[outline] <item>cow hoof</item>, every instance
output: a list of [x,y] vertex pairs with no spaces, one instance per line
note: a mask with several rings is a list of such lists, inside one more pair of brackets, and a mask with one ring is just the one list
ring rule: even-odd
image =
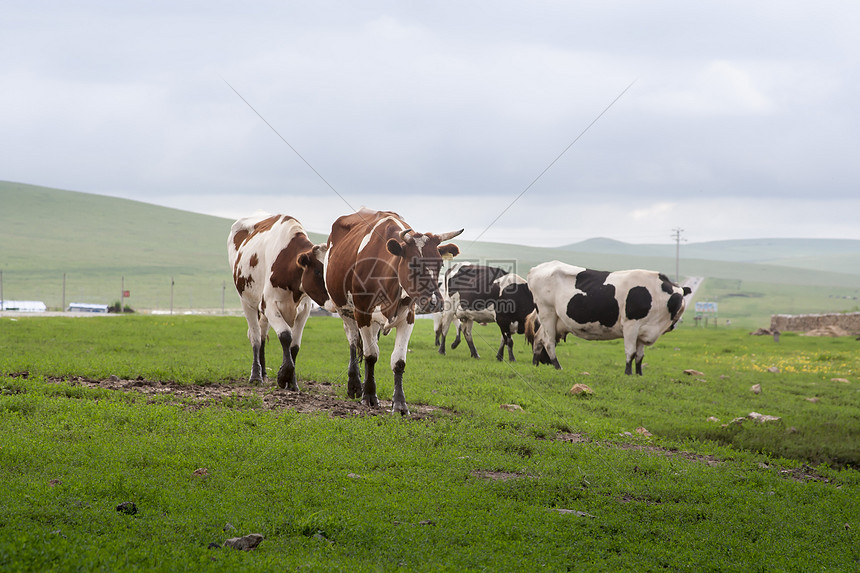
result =
[[410,411],[405,403],[393,403],[391,412],[392,414],[399,413],[403,416],[409,415]]
[[362,398],[362,403],[369,407],[373,408],[377,408],[380,404],[376,395],[363,395]]
[[354,399],[361,397],[362,393],[362,383],[360,379],[356,378],[350,378],[347,385],[348,397]]
[[480,359],[480,356],[476,353],[471,356],[471,358],[476,359]]

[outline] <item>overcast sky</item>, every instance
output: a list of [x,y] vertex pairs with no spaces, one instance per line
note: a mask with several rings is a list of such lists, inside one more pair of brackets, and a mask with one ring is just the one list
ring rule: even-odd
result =
[[635,243],[669,243],[674,228],[682,228],[686,241],[773,237],[860,238],[860,4],[849,2],[739,1],[435,2],[241,2],[201,1],[46,2],[36,1],[0,3],[0,179],[129,198],[233,219],[259,210],[296,215],[309,230],[327,233],[334,218],[361,206],[397,210],[418,232],[466,229],[463,238],[555,246],[600,236]]

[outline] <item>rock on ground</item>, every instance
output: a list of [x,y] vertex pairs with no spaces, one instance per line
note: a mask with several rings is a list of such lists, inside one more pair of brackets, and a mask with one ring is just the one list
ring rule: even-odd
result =
[[249,551],[257,547],[261,543],[264,538],[262,534],[254,533],[241,537],[237,537],[228,539],[224,542],[224,546],[233,548],[238,550]]

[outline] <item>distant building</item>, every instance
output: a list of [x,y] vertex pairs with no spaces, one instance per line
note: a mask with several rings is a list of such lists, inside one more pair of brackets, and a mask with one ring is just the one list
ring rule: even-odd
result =
[[6,311],[27,312],[45,312],[47,308],[44,302],[38,301],[26,301],[2,300],[0,303],[0,310]]
[[103,313],[108,313],[108,305],[104,304],[76,303],[70,303],[67,309],[68,312],[80,312]]

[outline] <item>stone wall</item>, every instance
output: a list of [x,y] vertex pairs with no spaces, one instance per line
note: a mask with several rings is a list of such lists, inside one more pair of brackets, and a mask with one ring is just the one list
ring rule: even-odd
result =
[[812,314],[804,315],[773,315],[771,319],[771,330],[806,332],[822,328],[838,327],[853,335],[860,335],[860,312],[847,313]]

